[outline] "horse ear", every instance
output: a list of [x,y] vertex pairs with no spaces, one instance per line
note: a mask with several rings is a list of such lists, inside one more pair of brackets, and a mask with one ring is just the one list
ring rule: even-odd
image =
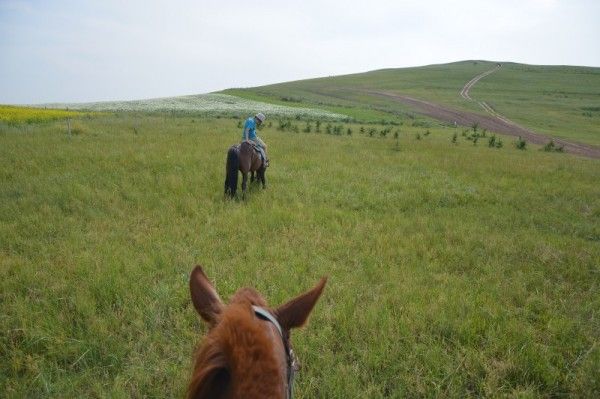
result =
[[223,309],[223,305],[216,291],[203,271],[201,266],[196,266],[193,270],[190,277],[190,290],[192,302],[196,310],[202,318],[212,326],[216,323],[218,317]]
[[278,307],[274,312],[277,319],[284,330],[288,330],[302,326],[307,320],[309,315],[320,296],[328,279],[324,276],[317,285],[312,289],[300,295],[286,303]]

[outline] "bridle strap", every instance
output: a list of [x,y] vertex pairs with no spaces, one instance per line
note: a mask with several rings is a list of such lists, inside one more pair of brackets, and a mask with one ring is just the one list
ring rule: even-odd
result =
[[266,319],[275,325],[275,326],[279,332],[282,339],[283,339],[283,331],[279,323],[275,317],[268,311],[265,309],[261,307],[255,306],[253,305],[252,307],[255,313],[265,319]]
[[297,360],[293,351],[285,339],[281,325],[279,323],[273,314],[267,310],[261,307],[252,305],[252,308],[257,316],[272,323],[277,329],[280,334],[286,353],[287,367],[287,399],[292,399],[293,393],[293,386],[295,374],[298,368]]

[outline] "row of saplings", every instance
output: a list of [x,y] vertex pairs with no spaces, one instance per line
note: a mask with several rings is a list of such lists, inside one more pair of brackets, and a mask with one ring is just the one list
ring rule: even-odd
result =
[[[353,133],[353,129],[342,124],[334,124],[328,123],[324,125],[320,120],[314,121],[314,125],[308,121],[302,127],[296,124],[293,124],[291,120],[278,120],[277,130],[282,131],[287,131],[295,133],[323,133],[340,136],[343,135],[351,136]],[[502,139],[494,134],[489,135],[486,129],[479,129],[479,125],[475,122],[470,129],[464,129],[461,136],[472,142],[475,147],[480,140],[487,141],[488,148],[502,148],[504,145]],[[387,127],[380,129],[361,126],[359,130],[359,134],[365,134],[371,137],[380,137],[384,138],[391,134],[394,129],[393,137],[396,141],[396,147],[399,147],[400,130]],[[564,152],[564,147],[556,145],[551,139],[542,149],[547,152]],[[525,150],[527,147],[527,141],[520,136],[514,143],[516,149]],[[416,140],[420,140],[430,134],[429,129],[421,134],[420,132],[415,135]],[[458,144],[458,133],[454,132],[451,141],[454,144]],[[272,121],[267,124],[268,129],[272,127]],[[402,123],[395,122],[390,125],[402,125]],[[238,128],[241,128],[241,122],[238,122]]]
[[[488,135],[487,129],[479,130],[479,126],[475,122],[470,130],[466,129],[462,131],[462,135],[466,140],[471,141],[475,146],[480,139],[487,140],[488,147],[493,148],[502,148],[503,144],[502,140],[494,134]],[[552,139],[542,149],[547,152],[564,152],[564,146],[560,145],[561,146],[556,145]],[[515,147],[521,150],[525,150],[527,146],[527,141],[520,136],[514,143]],[[452,137],[451,143],[457,144],[458,134],[455,132]]]
[[[306,122],[304,126],[293,124],[291,120],[278,120],[277,131],[286,131],[296,133],[324,133],[337,136],[346,135],[350,136],[354,133],[353,129],[342,124],[333,124],[329,123],[325,124],[318,120],[314,122],[314,126],[311,122]],[[391,128],[387,127],[380,130],[373,128],[366,128],[362,125],[359,130],[360,134],[367,134],[371,137],[377,136],[386,137],[392,130]],[[272,123],[270,121],[265,127],[272,128]],[[396,130],[394,136],[399,135],[400,131]],[[238,122],[238,128],[241,128],[241,122]],[[394,125],[401,125],[401,123],[394,123]]]

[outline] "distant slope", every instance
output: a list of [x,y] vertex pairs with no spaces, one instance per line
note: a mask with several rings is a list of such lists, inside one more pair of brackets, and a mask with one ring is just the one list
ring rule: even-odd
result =
[[[416,111],[413,107],[372,93],[384,91],[395,95],[406,96],[435,103],[454,109],[487,115],[478,103],[461,97],[460,93],[465,84],[475,76],[494,67],[498,63],[486,61],[464,61],[453,63],[412,68],[388,69],[357,74],[297,81],[245,89],[231,89],[223,92],[248,98],[280,104],[289,103],[299,106],[314,105],[350,115],[362,120],[389,118],[404,119]],[[523,126],[541,133],[591,144],[600,145],[600,68],[561,66],[536,66],[502,62],[503,67],[496,72],[479,80],[470,90],[470,96],[489,105],[492,109]]]

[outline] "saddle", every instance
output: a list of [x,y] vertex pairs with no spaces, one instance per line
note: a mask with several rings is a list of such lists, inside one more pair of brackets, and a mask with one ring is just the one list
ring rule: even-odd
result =
[[250,140],[246,141],[251,144],[254,150],[261,158],[262,162],[262,166],[266,168],[267,167],[269,166],[269,162],[267,158],[263,148],[254,142]]

